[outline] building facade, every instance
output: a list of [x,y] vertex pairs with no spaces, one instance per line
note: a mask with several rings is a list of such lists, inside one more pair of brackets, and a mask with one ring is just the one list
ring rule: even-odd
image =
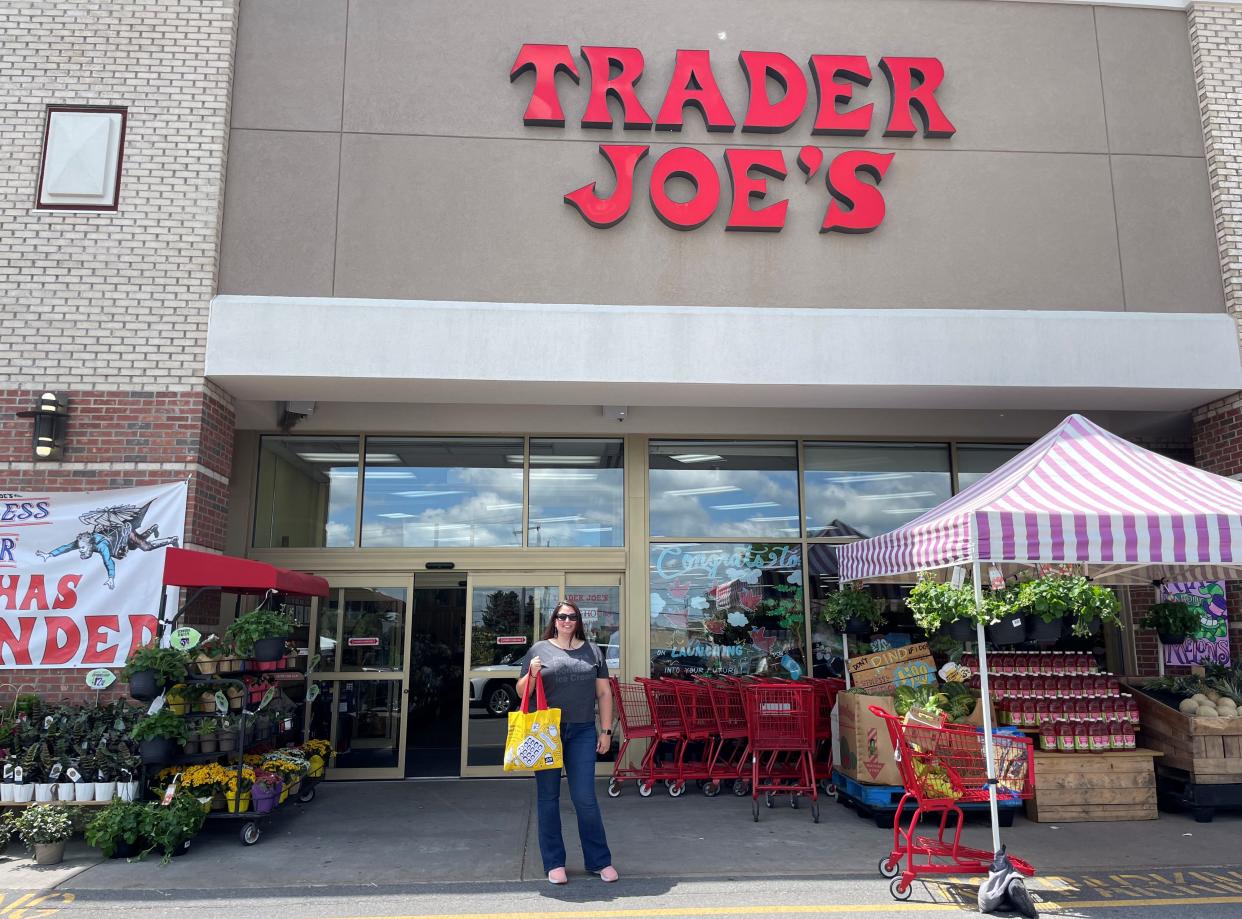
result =
[[[762,8],[744,4],[510,4],[303,0],[108,5],[34,0],[4,22],[4,44],[22,70],[3,90],[15,137],[0,204],[12,247],[0,257],[5,362],[0,381],[0,481],[5,489],[108,487],[190,478],[189,538],[197,545],[320,573],[334,588],[305,633],[325,689],[315,716],[338,741],[342,775],[489,774],[514,667],[555,598],[575,599],[591,633],[623,676],[763,668],[795,674],[834,667],[840,639],[814,624],[818,599],[835,584],[835,544],[899,525],[989,471],[1075,410],[1136,441],[1223,474],[1242,473],[1238,165],[1242,7],[1218,3],[1033,3],[1020,0],[806,0]],[[44,196],[80,191],[55,170],[53,111],[124,109],[115,209],[76,210]],[[67,395],[71,409],[63,461],[32,459],[29,422],[13,416],[46,389]],[[1132,623],[1150,598],[1134,594],[1123,629],[1098,647],[1117,671],[1154,671],[1158,645]]]

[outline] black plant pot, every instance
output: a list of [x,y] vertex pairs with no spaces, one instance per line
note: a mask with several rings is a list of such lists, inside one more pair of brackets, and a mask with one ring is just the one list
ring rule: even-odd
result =
[[857,617],[851,616],[846,622],[843,630],[845,634],[856,636],[870,636],[875,630],[867,620]]
[[284,656],[285,640],[281,638],[266,638],[254,641],[251,656],[253,660],[261,662],[269,662],[279,660]]
[[132,844],[122,840],[117,843],[113,855],[110,857],[115,859],[135,857],[143,850],[137,843]]
[[1179,645],[1183,643],[1188,636],[1187,634],[1175,634],[1158,631],[1158,637],[1161,644],[1166,645]]
[[1095,617],[1086,621],[1084,625],[1088,634],[1093,635],[1097,635],[1101,632],[1102,624],[1099,617]]
[[190,846],[190,840],[186,841],[173,847],[171,851],[161,845],[160,849],[162,853],[168,854],[172,857],[177,857],[182,856],[188,853]]
[[144,765],[157,765],[171,762],[180,752],[180,746],[170,739],[164,738],[153,738],[139,743],[139,753]]
[[128,684],[131,697],[140,701],[150,701],[156,698],[164,688],[164,679],[154,670],[142,670],[131,675]]
[[977,632],[975,622],[967,618],[959,618],[949,623],[947,627],[947,632],[950,638],[960,643],[963,643],[977,639]]
[[1055,642],[1062,636],[1064,628],[1064,618],[1058,619],[1048,622],[1037,616],[1032,616],[1026,619],[1026,640],[1034,642]]
[[998,622],[988,625],[986,631],[988,640],[992,643],[999,646],[1007,646],[1017,644],[1026,640],[1026,625],[1023,617],[1019,615],[1007,615]]

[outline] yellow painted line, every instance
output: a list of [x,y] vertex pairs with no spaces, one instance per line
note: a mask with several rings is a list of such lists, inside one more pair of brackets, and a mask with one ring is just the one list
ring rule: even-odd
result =
[[17,899],[7,903],[2,902],[7,893],[0,891],[0,918],[9,919],[39,919],[53,915],[62,906],[67,906],[75,901],[75,895],[67,892],[36,891],[20,895]]
[[[345,917],[341,919],[628,919],[632,917],[728,916],[864,913],[891,914],[913,912],[961,912],[966,908],[958,904],[907,902],[894,901],[880,904],[806,904],[700,907],[625,908],[557,911],[411,914],[395,916]],[[1037,906],[1049,911],[1090,908],[1184,906],[1242,904],[1242,896],[1068,901],[1061,903],[1040,901]]]

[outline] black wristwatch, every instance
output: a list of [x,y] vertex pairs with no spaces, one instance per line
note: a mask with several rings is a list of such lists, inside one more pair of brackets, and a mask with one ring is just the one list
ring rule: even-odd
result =
[[612,731],[611,729],[607,729],[601,731],[602,734],[611,736],[613,732]]

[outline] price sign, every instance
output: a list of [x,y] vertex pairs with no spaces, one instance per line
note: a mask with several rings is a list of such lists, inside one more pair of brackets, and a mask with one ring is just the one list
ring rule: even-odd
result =
[[164,694],[162,694],[154,699],[148,709],[148,715],[154,715],[161,711],[165,704],[165,699]]
[[292,718],[286,718],[282,723],[282,729],[287,732],[292,730],[293,724]]
[[22,767],[19,766],[14,769],[13,776],[13,781],[19,784],[23,783],[24,777],[24,771]]
[[991,566],[988,573],[992,589],[997,590],[1002,590],[1005,586],[1005,579],[1000,569],[995,566]]
[[197,630],[191,627],[181,627],[172,632],[171,637],[171,643],[173,647],[183,650],[189,650],[194,648],[200,643],[202,636]]
[[965,566],[955,566],[952,571],[951,580],[951,586],[956,589],[961,588],[965,582],[966,570]]
[[312,670],[316,669],[321,660],[321,654],[317,653],[311,657],[308,666],[308,670]]
[[164,806],[168,806],[171,804],[176,792],[177,786],[182,775],[181,773],[177,773],[164,792],[161,803]]
[[313,703],[317,699],[320,694],[320,688],[318,684],[312,684],[307,693],[307,700]]
[[116,679],[116,675],[110,670],[103,668],[98,668],[89,671],[86,675],[86,685],[90,688],[98,691],[106,689],[114,683]]
[[[63,768],[61,763],[55,763],[50,769],[48,773],[48,782],[55,782],[59,777]],[[76,782],[77,780],[74,776],[75,770],[70,769],[70,780]]]
[[76,783],[82,780],[82,777],[76,768],[70,767],[65,773],[69,780]]
[[14,770],[14,766],[10,763],[5,763],[3,771],[3,780],[7,782],[12,780]]
[[223,691],[216,691],[214,695],[214,704],[216,713],[220,715],[226,714],[228,710],[228,701]]
[[277,690],[275,686],[269,686],[262,699],[256,711],[261,711],[275,698]]

